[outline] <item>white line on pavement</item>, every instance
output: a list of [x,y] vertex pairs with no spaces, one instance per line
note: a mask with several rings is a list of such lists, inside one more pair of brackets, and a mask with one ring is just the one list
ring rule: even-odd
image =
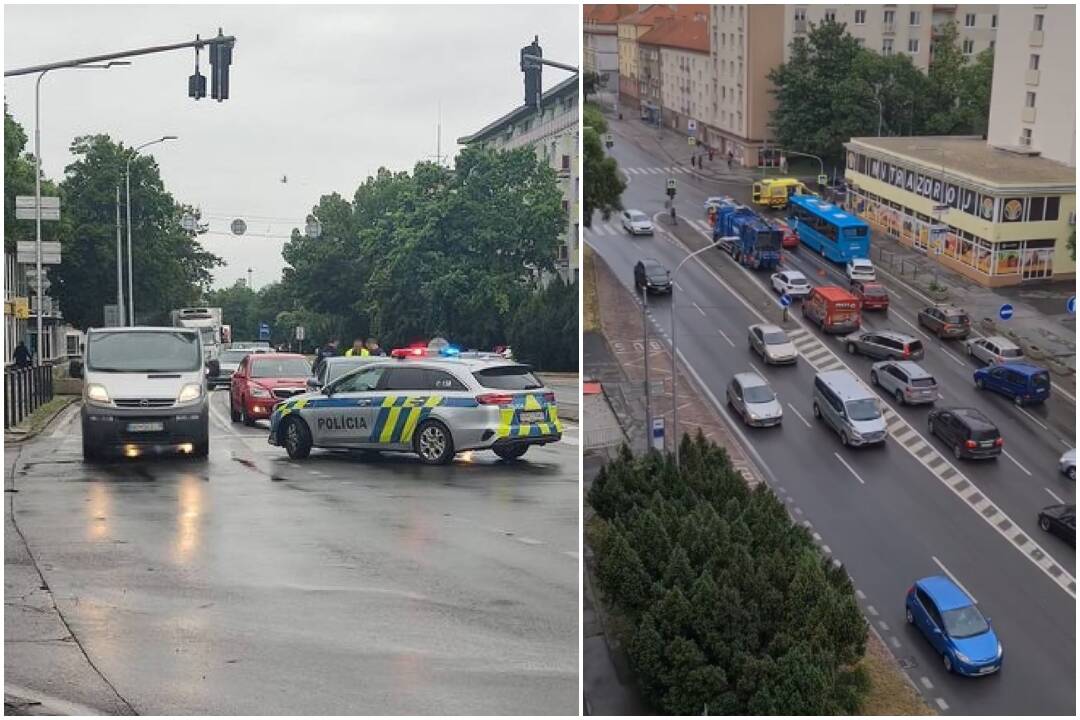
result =
[[692,301],[692,303],[694,306],[703,317],[707,317],[705,312],[696,302]]
[[1016,407],[1017,410],[1022,413],[1029,418],[1038,425],[1045,430],[1049,430],[1048,426],[1043,423],[1037,418],[1029,412],[1020,407]]
[[867,606],[867,611],[870,615],[874,616],[878,616],[878,612],[874,606],[870,605]]
[[788,403],[788,406],[792,411],[808,428],[812,427],[811,425],[791,403]]
[[951,359],[958,364],[963,366],[965,363],[957,356],[952,352],[943,346],[943,345],[939,347],[943,353]]
[[764,378],[766,374],[758,368],[756,364],[752,361],[748,361],[748,363],[753,370],[761,377]]
[[834,455],[839,461],[860,483],[865,485],[865,482],[854,470],[838,453],[834,452]]
[[931,681],[925,676],[920,677],[920,681],[924,687],[928,690],[933,689],[933,685]]
[[1065,501],[1048,488],[1043,488],[1053,499],[1057,501],[1058,504],[1065,504]]
[[717,332],[733,347],[735,347],[735,344],[721,329],[717,328]]
[[682,286],[676,281],[674,284],[676,289],[681,293],[683,290]]
[[977,604],[977,601],[975,597],[943,563],[935,556],[931,556],[933,561],[947,574],[949,578],[967,594],[971,599],[971,600]]
[[1007,451],[1003,449],[1003,453],[1018,467],[1026,474],[1030,477],[1033,474],[1029,471],[1021,464]]
[[942,711],[946,711],[949,709],[949,705],[947,703],[944,699],[939,697],[935,699],[936,703]]

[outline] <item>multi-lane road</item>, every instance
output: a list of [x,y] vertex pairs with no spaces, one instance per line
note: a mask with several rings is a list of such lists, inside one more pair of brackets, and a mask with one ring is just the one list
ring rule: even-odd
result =
[[[1057,459],[1075,437],[1073,388],[1065,388],[1043,407],[1017,408],[1003,398],[980,393],[972,384],[973,367],[958,344],[923,335],[915,322],[915,312],[929,301],[885,275],[893,305],[887,316],[864,315],[865,327],[889,328],[921,337],[927,349],[922,365],[936,376],[942,390],[938,406],[973,406],[981,409],[1002,428],[1007,454],[992,462],[958,462],[926,429],[926,408],[907,408],[883,397],[891,435],[883,448],[848,449],[811,414],[811,393],[814,370],[848,367],[868,382],[870,360],[845,354],[841,342],[799,322],[796,308],[791,334],[802,354],[796,367],[767,368],[747,348],[747,326],[779,315],[766,303],[768,278],[737,267],[717,249],[688,262],[679,273],[673,299],[651,299],[651,320],[657,335],[670,339],[670,302],[676,302],[680,359],[704,395],[739,428],[762,472],[798,521],[807,525],[823,549],[845,564],[855,583],[866,617],[905,667],[911,680],[937,711],[962,714],[1074,714],[1075,701],[1075,549],[1037,529],[1036,512],[1048,503],[1075,502],[1075,486],[1057,471]],[[659,222],[656,236],[631,238],[620,228],[618,216],[605,223],[598,216],[584,238],[629,288],[633,286],[633,265],[642,257],[654,257],[671,269],[706,240],[703,203],[707,196],[726,194],[748,202],[747,183],[720,183],[690,174],[646,139],[630,122],[614,121],[614,154],[629,183],[622,203],[658,217],[663,213],[665,179],[677,177],[680,224],[676,229]],[[948,675],[928,644],[904,621],[904,594],[915,578],[947,573],[967,589],[993,621],[1005,647],[1004,671],[992,677],[970,680]],[[735,372],[754,369],[768,379],[784,404],[785,418],[779,429],[745,430],[722,404],[727,383]],[[784,267],[801,270],[815,283],[845,284],[841,269],[804,250],[785,252]]]
[[[14,517],[71,633],[103,676],[139,714],[576,714],[578,708],[579,488],[577,427],[569,423],[562,443],[535,448],[520,462],[503,462],[487,451],[464,456],[447,467],[427,467],[411,456],[364,457],[344,452],[315,451],[305,462],[291,462],[282,450],[266,444],[266,427],[248,428],[228,422],[227,392],[213,395],[210,459],[150,458],[89,466],[82,462],[77,406],[70,408],[47,434],[8,451]],[[30,661],[6,665],[7,682],[87,705],[93,698],[66,683],[62,669],[42,674]]]

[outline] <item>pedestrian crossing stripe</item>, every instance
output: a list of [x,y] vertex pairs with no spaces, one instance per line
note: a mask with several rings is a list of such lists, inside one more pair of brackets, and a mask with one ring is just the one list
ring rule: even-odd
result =
[[645,175],[649,174],[654,175],[688,174],[693,171],[681,167],[675,166],[673,167],[648,167],[644,168],[634,167],[621,168],[629,174],[638,175]]

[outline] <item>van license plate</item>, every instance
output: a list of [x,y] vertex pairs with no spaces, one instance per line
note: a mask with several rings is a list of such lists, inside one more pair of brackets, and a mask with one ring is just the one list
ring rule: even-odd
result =
[[518,413],[520,421],[526,423],[537,423],[545,421],[545,414],[541,411],[522,411]]
[[162,432],[164,429],[164,422],[138,422],[136,423],[129,423],[127,426],[127,432]]

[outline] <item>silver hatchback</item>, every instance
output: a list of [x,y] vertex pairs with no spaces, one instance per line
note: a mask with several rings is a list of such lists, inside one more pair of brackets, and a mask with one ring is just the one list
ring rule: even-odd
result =
[[788,364],[797,362],[798,353],[795,347],[782,328],[769,324],[755,324],[748,327],[748,342],[751,349],[759,354],[766,364]]
[[870,375],[871,383],[883,389],[895,397],[896,401],[901,404],[932,404],[937,400],[938,388],[935,378],[917,363],[909,361],[881,361],[873,364]]
[[782,408],[775,393],[764,379],[752,372],[737,373],[730,382],[727,389],[727,401],[732,408],[743,420],[750,427],[766,427],[780,424],[782,420]]

